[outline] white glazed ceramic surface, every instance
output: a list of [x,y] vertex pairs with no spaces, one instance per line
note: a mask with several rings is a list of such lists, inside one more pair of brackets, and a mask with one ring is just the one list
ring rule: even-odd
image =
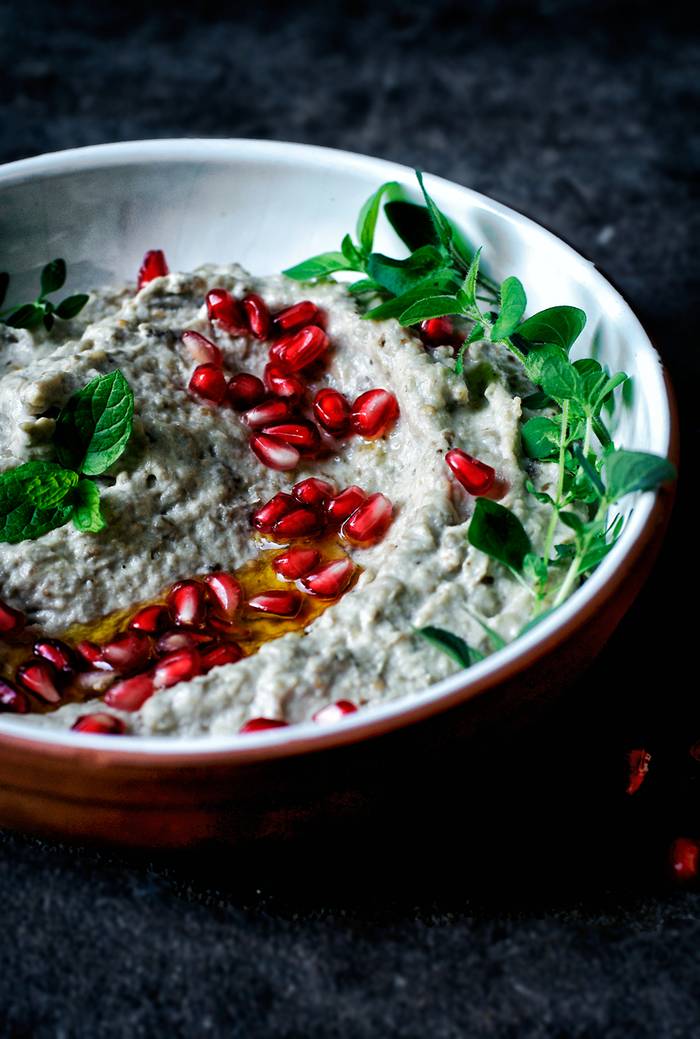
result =
[[[12,272],[11,304],[34,292],[41,266],[52,257],[63,256],[69,265],[68,291],[86,291],[95,286],[133,280],[145,250],[162,247],[173,270],[189,270],[202,263],[239,261],[256,274],[274,273],[316,252],[337,248],[344,233],[353,228],[361,204],[382,181],[399,180],[418,199],[413,171],[378,159],[297,144],[243,140],[168,140],[125,143],[65,151],[0,167],[0,268]],[[478,193],[436,177],[426,177],[426,185],[442,209],[462,228],[470,242],[484,246],[485,268],[498,280],[515,273],[527,288],[529,312],[560,303],[579,305],[588,313],[588,325],[575,351],[578,356],[594,355],[613,369],[629,372],[634,384],[616,418],[618,445],[666,455],[672,418],[659,358],[629,306],[591,264],[539,225]],[[581,609],[624,562],[652,509],[652,494],[627,501],[628,521],[619,543],[587,583],[563,607],[520,640],[469,670],[410,696],[360,712],[340,723],[349,733],[380,717],[404,724],[415,704],[444,699],[528,652],[536,642],[548,638]],[[123,739],[39,730],[3,715],[0,730],[45,741],[113,750],[194,753],[278,744],[291,745],[300,737],[324,741],[328,732],[312,723],[240,737],[176,741],[162,738]],[[378,249],[395,254],[405,251],[394,234],[383,226],[376,243]]]

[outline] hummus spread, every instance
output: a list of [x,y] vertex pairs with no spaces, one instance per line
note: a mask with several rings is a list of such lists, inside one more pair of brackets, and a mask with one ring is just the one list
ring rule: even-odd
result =
[[[428,350],[418,337],[394,321],[363,320],[352,297],[338,283],[306,287],[303,294],[325,311],[330,347],[326,368],[306,377],[313,391],[325,386],[339,388],[350,401],[375,386],[390,390],[398,400],[401,416],[384,438],[346,437],[331,453],[284,473],[261,464],[249,448],[250,431],[233,408],[210,406],[187,390],[194,364],[182,344],[182,330],[193,329],[218,343],[228,376],[243,370],[261,376],[268,359],[267,345],[249,336],[232,336],[209,322],[204,299],[210,288],[225,288],[239,299],[253,291],[274,311],[300,300],[300,286],[282,277],[254,278],[235,265],[155,278],[139,291],[97,291],[81,316],[50,337],[0,326],[0,472],[31,459],[52,459],[55,417],[70,395],[97,376],[120,368],[135,393],[135,418],[129,447],[105,476],[98,477],[106,525],[99,533],[81,533],[70,523],[36,540],[0,545],[0,599],[24,613],[31,628],[58,639],[77,625],[160,598],[175,581],[220,570],[235,572],[267,547],[251,527],[251,512],[307,475],[385,495],[393,505],[393,522],[381,541],[369,547],[343,546],[358,567],[355,584],[305,627],[265,641],[256,652],[154,693],[134,712],[118,712],[130,734],[194,736],[235,734],[248,719],[262,717],[295,722],[309,719],[323,706],[342,699],[360,706],[415,693],[455,671],[458,665],[413,633],[428,624],[453,630],[486,654],[491,648],[478,617],[509,641],[527,621],[531,600],[527,590],[466,540],[474,502],[445,465],[445,453],[456,446],[495,468],[506,492],[500,500],[518,515],[536,549],[541,548],[548,513],[524,487],[527,478],[546,488],[548,465],[529,463],[527,473],[520,452],[521,397],[532,391],[517,361],[502,347],[479,342],[470,347],[464,377],[455,373],[451,347]],[[22,715],[28,724],[71,727],[79,716],[106,708],[100,699]]]

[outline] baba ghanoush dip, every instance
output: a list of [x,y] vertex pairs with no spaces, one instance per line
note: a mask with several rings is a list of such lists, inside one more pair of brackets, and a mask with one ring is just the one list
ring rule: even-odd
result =
[[[614,546],[624,521],[610,509],[626,494],[652,489],[675,475],[668,459],[614,447],[608,426],[614,416],[613,391],[628,379],[590,358],[570,359],[569,351],[587,321],[575,306],[553,306],[526,318],[526,290],[515,276],[497,284],[480,269],[480,250],[470,250],[428,195],[419,173],[426,207],[394,197],[395,184],[382,185],[361,210],[355,243],[347,234],[339,251],[318,255],[275,277],[253,277],[237,265],[203,266],[190,273],[171,273],[161,250],[147,252],[134,284],[53,300],[66,279],[65,263],[56,259],[43,268],[38,298],[0,311],[0,710],[30,724],[112,735],[192,737],[248,733],[304,721],[328,724],[374,704],[418,693],[511,641],[563,602]],[[401,260],[372,251],[375,226],[384,197],[384,213],[411,252]],[[0,309],[11,279],[0,273]]]
[[183,736],[235,733],[248,722],[297,722],[422,690],[457,669],[454,662],[413,633],[427,626],[458,629],[484,654],[491,647],[476,613],[506,640],[517,635],[530,609],[528,592],[468,541],[465,533],[475,500],[444,459],[455,448],[475,491],[494,496],[517,513],[534,544],[542,540],[548,516],[524,486],[527,477],[519,447],[523,397],[532,391],[516,359],[500,346],[473,343],[463,377],[456,377],[453,344],[430,345],[395,321],[364,321],[353,298],[341,284],[323,284],[304,290],[285,277],[253,278],[236,265],[155,276],[138,289],[95,291],[84,312],[57,336],[0,327],[0,470],[39,460],[55,462],[58,416],[83,388],[118,370],[133,393],[133,422],[126,449],[106,471],[95,476],[104,526],[84,532],[68,521],[36,538],[0,545],[0,587],[7,631],[13,610],[24,617],[21,629],[0,645],[6,701],[11,689],[27,723],[70,727],[123,728],[129,733]]

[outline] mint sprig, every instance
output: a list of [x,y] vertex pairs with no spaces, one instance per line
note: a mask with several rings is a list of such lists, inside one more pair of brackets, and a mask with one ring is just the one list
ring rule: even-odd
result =
[[[527,479],[527,493],[551,511],[541,546],[533,546],[519,518],[504,505],[479,497],[467,532],[470,543],[506,569],[532,596],[533,608],[522,634],[560,605],[614,546],[622,531],[622,517],[610,514],[617,502],[629,492],[651,490],[676,477],[670,461],[649,454],[616,449],[606,424],[616,389],[629,381],[625,372],[611,373],[591,357],[572,361],[568,354],[586,326],[586,313],[576,306],[552,306],[527,317],[527,296],[521,281],[512,275],[498,285],[481,270],[481,249],[473,249],[428,194],[421,172],[416,171],[424,205],[396,197],[398,188],[385,184],[364,204],[357,227],[358,244],[346,235],[340,253],[323,254],[283,273],[300,280],[325,277],[337,270],[359,271],[365,276],[349,287],[370,319],[397,318],[405,328],[439,316],[460,319],[470,329],[456,355],[454,373],[470,378],[464,367],[470,344],[481,339],[511,351],[537,389],[522,401],[528,413],[521,428],[523,454],[535,461],[548,463],[555,467],[547,494]],[[464,667],[478,658],[462,638],[441,629],[430,627],[415,631]],[[384,213],[411,255],[398,259],[372,251],[379,209],[385,196]],[[492,648],[499,648],[498,636],[488,628]]]
[[[40,293],[34,301],[0,311],[0,322],[14,328],[34,328],[43,323],[47,331],[51,330],[57,318],[67,320],[76,316],[83,308],[90,297],[86,294],[76,294],[66,297],[57,304],[46,298],[61,289],[66,279],[66,263],[61,257],[51,261],[42,269],[40,277]],[[0,272],[0,307],[4,302],[10,282],[10,275],[6,272]]]
[[27,540],[34,540],[72,520],[76,528],[82,532],[99,532],[106,524],[101,512],[99,486],[88,477],[105,472],[124,452],[132,431],[134,402],[132,390],[120,370],[99,376],[70,398],[58,416],[54,441],[59,462],[30,461],[0,474],[0,542],[15,544]]

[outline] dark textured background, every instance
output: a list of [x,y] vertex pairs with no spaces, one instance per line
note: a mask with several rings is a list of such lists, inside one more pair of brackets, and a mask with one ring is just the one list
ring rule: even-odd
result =
[[[674,835],[700,835],[699,772],[687,749],[700,735],[696,676],[688,668],[696,618],[683,603],[682,586],[695,566],[695,523],[683,488],[672,533],[653,580],[594,669],[580,680],[569,697],[512,743],[484,749],[482,758],[447,776],[425,776],[424,794],[387,819],[377,792],[377,820],[276,851],[178,857],[130,856],[46,844],[17,836],[0,837],[0,1034],[15,1036],[418,1036],[589,1037],[700,1036],[700,894],[672,888],[665,876],[666,847]],[[406,0],[400,4],[258,4],[252,12],[221,3],[200,5],[196,14],[162,5],[0,4],[0,161],[106,140],[183,135],[252,136],[314,142],[397,159],[469,184],[531,215],[574,244],[616,280],[654,336],[677,384],[684,423],[686,470],[693,473],[697,407],[689,400],[697,370],[699,99],[700,45],[677,4],[525,2],[420,5]],[[624,750],[646,744],[653,754],[650,776],[635,798],[623,794]]]

